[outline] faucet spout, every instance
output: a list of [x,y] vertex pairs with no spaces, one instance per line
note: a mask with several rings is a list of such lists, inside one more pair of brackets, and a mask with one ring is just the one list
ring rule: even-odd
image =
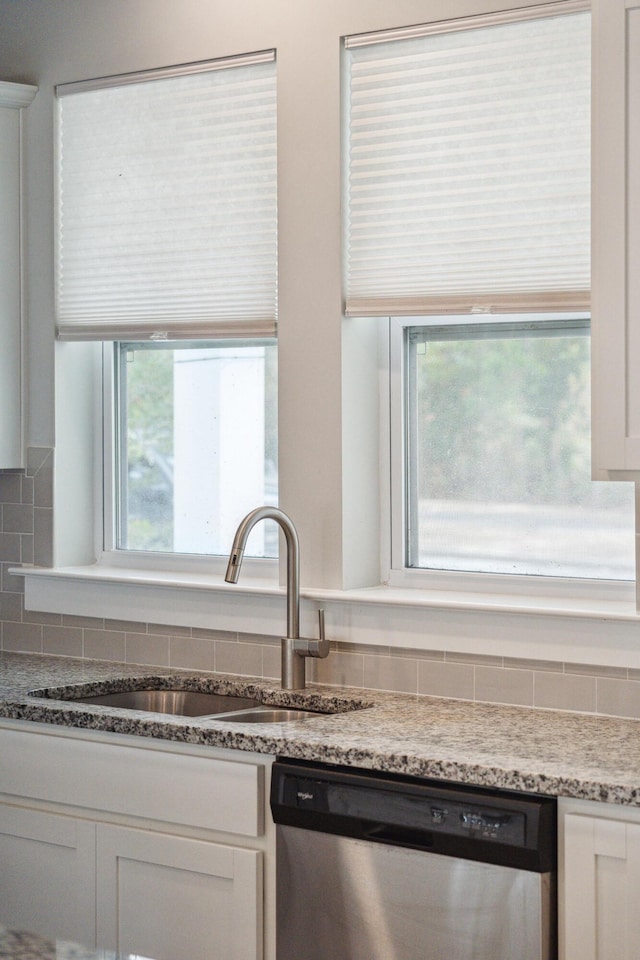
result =
[[296,529],[290,518],[279,508],[264,506],[253,510],[242,520],[236,532],[230,554],[225,577],[226,582],[237,583],[248,537],[255,524],[264,519],[271,519],[277,522],[283,531],[287,547],[287,637],[282,639],[282,686],[286,689],[300,689],[305,687],[305,654],[294,648],[294,641],[299,641],[299,543]]

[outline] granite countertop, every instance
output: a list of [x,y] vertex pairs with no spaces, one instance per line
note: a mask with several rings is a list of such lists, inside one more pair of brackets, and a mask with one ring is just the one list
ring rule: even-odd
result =
[[[242,750],[500,788],[640,806],[640,721],[346,688],[311,685],[304,691],[281,691],[276,681],[38,655],[0,653],[0,717]],[[55,698],[74,692],[78,695],[148,686],[150,678],[155,685],[244,694],[268,703],[344,712],[286,724],[250,723],[170,716],[128,709],[72,703]],[[33,690],[47,695],[29,696]]]

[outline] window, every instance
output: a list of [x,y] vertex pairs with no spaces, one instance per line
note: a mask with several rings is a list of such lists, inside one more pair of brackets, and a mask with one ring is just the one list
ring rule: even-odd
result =
[[631,484],[597,484],[590,481],[589,365],[590,103],[590,15],[584,3],[569,2],[346,39],[347,135],[346,311],[349,316],[392,316],[392,568],[566,577],[632,579],[634,560],[633,492]]
[[[105,342],[105,502],[104,549],[131,553],[226,555],[238,523],[257,503],[277,503],[276,357],[277,271],[275,52],[268,52],[58,87],[58,209],[56,298],[58,338],[64,340]],[[247,554],[262,557],[277,555],[277,538],[268,527],[252,536]]]
[[404,413],[406,429],[403,470],[406,481],[406,568],[419,569],[632,581],[634,574],[633,484],[590,481],[590,370],[588,318],[548,317],[538,315],[470,323],[461,318],[400,327],[396,335],[404,339]]
[[[120,550],[203,555],[227,555],[239,520],[258,504],[277,504],[276,341],[219,341],[199,342],[183,341],[166,344],[144,342],[115,344],[116,431],[115,547]],[[277,528],[261,523],[252,539],[252,556],[277,557]]]

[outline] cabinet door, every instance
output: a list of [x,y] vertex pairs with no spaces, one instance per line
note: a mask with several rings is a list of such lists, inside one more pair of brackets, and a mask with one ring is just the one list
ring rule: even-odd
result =
[[93,824],[68,817],[0,804],[0,922],[8,926],[31,931],[47,937],[78,941],[93,947],[95,943],[95,828]]
[[612,471],[640,471],[640,0],[593,0],[593,183],[592,308],[592,458],[594,479],[607,479]]
[[260,960],[262,953],[262,856],[259,852],[197,840],[109,825],[99,825],[97,844],[97,946],[125,954],[133,953],[161,960]]
[[564,819],[564,856],[565,860],[563,960],[637,960],[640,956],[640,824],[576,814],[567,814]]

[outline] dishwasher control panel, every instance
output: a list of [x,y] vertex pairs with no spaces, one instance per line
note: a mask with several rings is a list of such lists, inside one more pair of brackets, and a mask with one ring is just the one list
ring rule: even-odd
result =
[[350,770],[346,768],[311,768],[306,764],[279,760],[273,767],[271,805],[275,822],[369,841],[411,847],[449,855],[480,859],[537,870],[541,864],[550,862],[555,855],[556,804],[554,799],[448,784]]
[[369,821],[383,820],[389,826],[395,825],[407,829],[420,829],[522,846],[526,840],[526,817],[524,812],[496,809],[488,804],[472,803],[451,799],[444,803],[438,798],[434,799],[427,791],[422,795],[413,795],[385,789],[382,784],[372,791],[367,784],[356,785],[306,777],[293,777],[286,784],[285,801],[298,809]]

